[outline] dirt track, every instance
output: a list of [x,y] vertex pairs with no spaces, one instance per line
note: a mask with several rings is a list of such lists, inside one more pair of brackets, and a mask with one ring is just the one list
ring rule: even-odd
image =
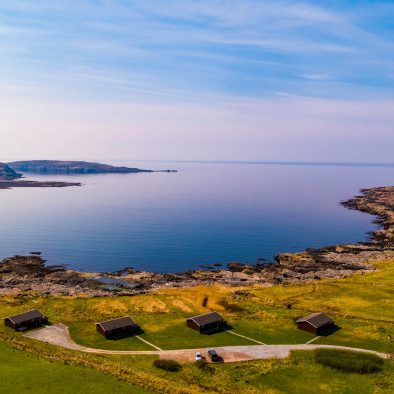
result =
[[[35,339],[54,345],[70,349],[88,353],[124,355],[157,355],[163,358],[168,358],[177,360],[183,362],[194,361],[195,353],[199,350],[206,358],[208,348],[202,349],[159,350],[137,351],[122,351],[98,349],[86,347],[76,343],[70,338],[68,327],[60,323],[58,324],[33,331],[24,335],[24,337]],[[390,358],[389,354],[363,349],[331,345],[301,344],[297,345],[259,345],[214,347],[218,354],[222,357],[224,362],[246,361],[250,360],[276,358],[287,358],[292,350],[311,350],[319,348],[329,348],[355,351],[368,353],[376,355],[382,358]]]

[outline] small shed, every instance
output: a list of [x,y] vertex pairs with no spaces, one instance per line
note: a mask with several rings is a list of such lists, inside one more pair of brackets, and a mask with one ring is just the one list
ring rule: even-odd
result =
[[118,318],[112,320],[96,323],[96,330],[108,339],[118,336],[130,334],[134,333],[139,327],[134,321],[131,317],[124,317]]
[[15,330],[22,330],[33,327],[37,327],[40,325],[48,322],[48,318],[42,313],[38,310],[32,310],[23,313],[8,317],[4,318],[4,322],[5,326],[9,327]]
[[189,318],[186,321],[187,327],[191,328],[201,333],[210,331],[219,330],[225,327],[227,323],[224,319],[219,313],[215,312],[208,313]]
[[297,325],[298,329],[300,329],[314,334],[319,335],[325,330],[333,328],[335,325],[333,320],[329,316],[324,313],[320,312],[316,312],[304,317],[298,318],[295,322]]

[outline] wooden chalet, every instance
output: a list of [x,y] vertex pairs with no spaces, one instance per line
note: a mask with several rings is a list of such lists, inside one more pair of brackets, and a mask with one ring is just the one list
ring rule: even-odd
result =
[[115,337],[134,333],[139,327],[133,320],[131,317],[123,317],[107,321],[96,323],[96,330],[101,334],[107,339]]
[[324,331],[328,329],[332,329],[335,325],[333,320],[326,314],[321,312],[317,312],[304,317],[298,318],[295,322],[297,325],[298,329],[300,329],[314,334],[319,335]]
[[219,313],[215,312],[208,313],[189,318],[186,321],[186,326],[202,333],[221,329],[225,327],[227,323],[224,319]]
[[5,326],[6,326],[19,331],[34,327],[37,327],[48,322],[48,318],[44,315],[38,310],[32,310],[23,313],[8,317],[4,318],[4,322]]

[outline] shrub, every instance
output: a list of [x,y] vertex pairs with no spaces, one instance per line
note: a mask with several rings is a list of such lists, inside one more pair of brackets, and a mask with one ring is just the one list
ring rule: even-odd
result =
[[180,364],[174,360],[164,359],[157,359],[153,361],[153,365],[157,368],[172,372],[176,372],[180,370],[182,368]]
[[209,363],[205,360],[204,359],[196,361],[196,366],[200,369],[204,371],[212,373],[214,370],[210,363]]
[[226,300],[226,299],[222,299],[218,301],[218,304],[222,306],[225,310],[227,312],[233,313],[242,312],[244,311],[244,308],[239,305],[235,303],[232,303]]
[[315,352],[315,361],[319,364],[347,373],[352,373],[367,374],[381,371],[384,363],[382,359],[372,354],[362,353],[350,351],[346,351],[331,349],[317,349]]

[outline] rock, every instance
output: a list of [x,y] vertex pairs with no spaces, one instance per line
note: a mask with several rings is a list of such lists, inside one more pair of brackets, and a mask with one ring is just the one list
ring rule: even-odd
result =
[[0,163],[0,180],[12,180],[17,179],[22,177],[22,174],[17,173],[11,168],[7,165],[3,163]]

